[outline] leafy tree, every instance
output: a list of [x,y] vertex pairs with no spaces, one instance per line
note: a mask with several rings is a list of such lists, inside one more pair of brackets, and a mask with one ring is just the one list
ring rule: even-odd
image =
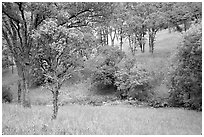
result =
[[42,22],[44,20],[49,16],[51,15],[50,7],[48,7],[52,5],[49,3],[27,3],[18,2],[14,3],[2,3],[2,14],[3,12],[2,19],[2,32],[3,36],[6,41],[8,46],[11,53],[14,58],[16,66],[17,66],[18,74],[22,79],[23,83],[24,90],[23,91],[23,102],[22,100],[23,106],[27,97],[29,84],[29,74],[31,69],[30,64],[32,64],[31,54],[32,44],[32,38],[30,37],[32,30],[37,28]]
[[[145,37],[144,37],[146,33],[146,27],[144,23],[144,19],[143,19],[140,17],[136,15],[137,16],[132,15],[130,19],[127,21],[128,25],[127,32],[129,36],[129,45],[132,52],[134,56],[135,54],[136,49],[137,45],[137,42],[141,49],[141,52],[144,52],[145,50]],[[132,43],[133,45],[130,44]]]
[[170,78],[170,102],[172,106],[179,106],[188,107],[194,109],[198,109],[198,110],[202,109],[202,25],[200,24],[196,24],[191,27],[184,35],[183,41],[180,46],[177,53],[176,54],[173,59],[173,65],[172,65],[170,73],[169,72]]
[[[81,45],[90,45],[84,42],[81,38],[83,38],[83,33],[81,28],[89,25],[92,26],[96,22],[103,21],[105,15],[108,15],[105,9],[110,3],[27,3],[17,2],[15,3],[2,3],[3,19],[2,26],[3,24],[3,36],[6,41],[10,51],[14,57],[18,70],[18,75],[22,78],[24,90],[23,93],[23,104],[25,104],[26,97],[27,97],[30,78],[31,74],[37,66],[42,65],[41,68],[45,68],[42,73],[46,76],[45,80],[53,82],[52,90],[54,95],[53,102],[55,101],[53,118],[56,118],[58,108],[57,103],[58,91],[61,86],[62,81],[64,81],[65,77],[65,71],[72,66],[75,66],[73,62],[70,65],[70,61],[73,58],[65,59],[69,56],[77,59],[80,55],[85,53],[80,52],[81,48],[80,44]],[[43,60],[47,62],[42,62],[38,63],[36,59],[42,58],[39,56],[44,56]],[[63,45],[68,43],[72,46],[68,47]],[[64,56],[65,51],[68,52],[66,58]],[[67,61],[69,66],[64,65]],[[62,76],[56,77],[61,74],[56,73],[61,73]],[[60,33],[56,33],[54,36],[55,31]],[[77,47],[73,49],[71,47]],[[45,53],[47,51],[48,55]],[[51,71],[54,69],[56,71]]]
[[[73,72],[81,70],[83,66],[83,57],[88,57],[91,49],[95,44],[95,40],[92,31],[87,31],[95,22],[99,21],[104,7],[104,3],[99,4],[95,3],[66,3],[62,5],[57,3],[57,7],[61,9],[62,14],[58,15],[57,18],[51,18],[43,22],[45,23],[39,27],[38,30],[34,32],[33,37],[35,40],[35,51],[37,56],[36,59],[37,68],[41,68],[42,72],[45,77],[45,86],[52,92],[53,96],[53,112],[52,119],[56,119],[58,111],[58,97],[62,86],[65,80],[69,79],[72,75]],[[65,13],[67,16],[63,17]]]
[[35,60],[40,66],[36,67],[41,69],[45,78],[46,88],[47,88],[52,92],[53,96],[53,108],[54,106],[53,112],[52,119],[55,119],[57,117],[58,107],[58,101],[59,91],[64,81],[71,77],[72,72],[78,70],[76,69],[80,67],[82,61],[82,57],[80,54],[80,50],[82,47],[80,42],[83,40],[80,32],[78,30],[74,29],[67,29],[66,27],[58,26],[55,20],[50,20],[43,24],[33,35],[34,40],[35,38],[36,47],[38,54],[36,54]]
[[123,41],[123,40],[126,36],[125,28],[127,27],[127,23],[126,22],[128,18],[127,13],[127,9],[126,11],[124,3],[116,3],[115,6],[115,8],[113,12],[113,21],[115,24],[114,26],[117,31],[116,30],[117,34],[118,39],[119,37],[120,43],[120,48],[122,51]]
[[[141,49],[141,52],[144,52],[145,50],[145,45],[146,41],[145,37],[147,29],[146,27],[145,20],[147,17],[147,11],[145,10],[147,6],[143,3],[127,3],[126,8],[129,12],[128,11],[129,19],[127,21],[128,26],[127,29],[129,37],[129,45],[131,50],[134,56],[136,49],[137,45],[139,45]],[[132,41],[132,45],[131,43]]]
[[149,38],[149,50],[152,54],[154,50],[154,43],[156,34],[159,30],[160,29],[164,26],[165,22],[164,14],[161,12],[154,12],[150,14],[149,15],[146,20],[146,22],[145,20],[147,26]]
[[178,31],[182,32],[182,28],[179,25],[183,24],[184,26],[184,31],[188,31],[187,30],[190,26],[191,22],[194,20],[196,23],[201,18],[202,14],[202,4],[198,2],[171,2],[167,3],[164,3],[163,10],[165,13],[168,21],[171,26],[175,26]]

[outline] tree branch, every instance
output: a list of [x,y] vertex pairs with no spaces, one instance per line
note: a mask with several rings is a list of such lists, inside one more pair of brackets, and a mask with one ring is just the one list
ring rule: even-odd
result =
[[[6,3],[7,6],[7,8],[5,7],[5,4],[2,4],[2,13],[3,13],[6,15],[11,19],[14,20],[18,24],[18,23],[21,23],[21,20],[19,19],[17,14],[16,15],[12,15],[13,13],[8,13],[13,11],[11,11],[12,9],[11,9],[10,5],[8,5],[9,3]],[[8,6],[9,6],[9,7]],[[10,8],[9,7],[10,7]],[[8,11],[9,10],[9,11]]]
[[[91,12],[91,10],[90,9],[86,9],[84,10],[83,10],[69,17],[68,20],[70,20],[74,18],[76,18],[81,14],[85,13],[86,12]],[[66,24],[68,22],[66,21],[65,21],[61,23],[57,26],[62,26]]]

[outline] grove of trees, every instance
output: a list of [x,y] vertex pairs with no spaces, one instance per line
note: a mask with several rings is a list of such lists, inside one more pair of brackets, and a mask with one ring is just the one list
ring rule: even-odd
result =
[[[16,67],[23,86],[21,103],[25,108],[29,100],[29,88],[34,84],[43,86],[50,90],[53,96],[53,112],[52,119],[56,119],[58,111],[58,98],[64,82],[71,77],[73,72],[78,72],[84,69],[84,62],[93,59],[92,55],[102,57],[101,62],[97,64],[93,69],[93,83],[102,83],[102,85],[114,85],[119,91],[129,90],[133,91],[134,89],[141,88],[143,89],[147,87],[149,81],[147,72],[139,68],[133,71],[134,65],[134,59],[125,65],[126,71],[123,71],[118,65],[125,57],[123,50],[125,40],[128,39],[130,51],[134,57],[138,46],[143,54],[145,51],[145,45],[149,44],[149,52],[153,54],[155,46],[156,35],[158,31],[166,28],[173,29],[182,32],[187,31],[191,24],[200,22],[202,15],[202,4],[193,2],[183,3],[167,2],[169,3],[136,2],[132,3],[126,2],[107,3],[103,2],[49,2],[45,3],[35,2],[2,2],[2,26],[3,56],[2,60],[4,69],[10,66],[15,62]],[[117,38],[120,45],[114,44]],[[98,53],[92,52],[94,48]]]

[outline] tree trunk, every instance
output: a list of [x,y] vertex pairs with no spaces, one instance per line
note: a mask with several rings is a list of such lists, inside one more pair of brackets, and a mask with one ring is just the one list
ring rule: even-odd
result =
[[142,49],[143,47],[142,53],[146,52],[145,51],[145,45],[146,44],[142,43]]
[[22,94],[22,103],[23,107],[31,107],[30,103],[29,92],[28,88],[29,86],[29,81],[27,80],[28,78],[28,74],[26,73],[28,73],[26,69],[22,69],[22,74],[23,88],[25,88],[21,91],[23,91]]
[[14,58],[12,56],[12,67],[11,65],[12,69],[12,74],[14,74]]
[[153,53],[154,47],[154,37],[152,35],[150,39],[150,43],[151,47],[150,45],[151,51],[151,53]]
[[23,91],[22,94],[22,106],[25,107],[25,102],[26,98],[25,100],[26,96],[26,86],[27,88],[25,78],[23,78],[22,82],[23,80],[23,88],[25,88],[21,91]]
[[110,33],[111,42],[112,46],[114,46],[114,42],[116,35],[116,30],[113,31],[114,33],[112,36],[112,30]]
[[114,39],[111,39],[111,43],[114,48]]
[[12,74],[14,74],[14,66],[12,64],[11,68],[12,66]]
[[18,80],[18,102],[20,105],[21,101],[21,95],[22,91],[21,80]]
[[151,34],[149,34],[149,50],[150,54],[152,52],[151,49],[152,51],[151,42]]
[[106,30],[106,40],[107,44],[106,42],[107,46],[109,44],[108,39],[108,30]]
[[53,111],[52,120],[53,120],[57,118],[58,108],[58,96],[59,92],[57,87],[55,90],[56,91],[51,92],[53,93]]
[[133,54],[133,49],[131,43],[131,37],[132,36],[128,35],[129,45],[131,51]]
[[122,47],[123,41],[122,36],[120,36],[120,48],[122,52]]

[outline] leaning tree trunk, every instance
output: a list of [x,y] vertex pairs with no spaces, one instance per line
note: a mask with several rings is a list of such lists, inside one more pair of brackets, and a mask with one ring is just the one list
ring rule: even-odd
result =
[[59,92],[58,88],[54,88],[56,89],[53,91],[52,90],[53,96],[53,113],[52,118],[53,120],[57,118],[58,108],[58,98]]

